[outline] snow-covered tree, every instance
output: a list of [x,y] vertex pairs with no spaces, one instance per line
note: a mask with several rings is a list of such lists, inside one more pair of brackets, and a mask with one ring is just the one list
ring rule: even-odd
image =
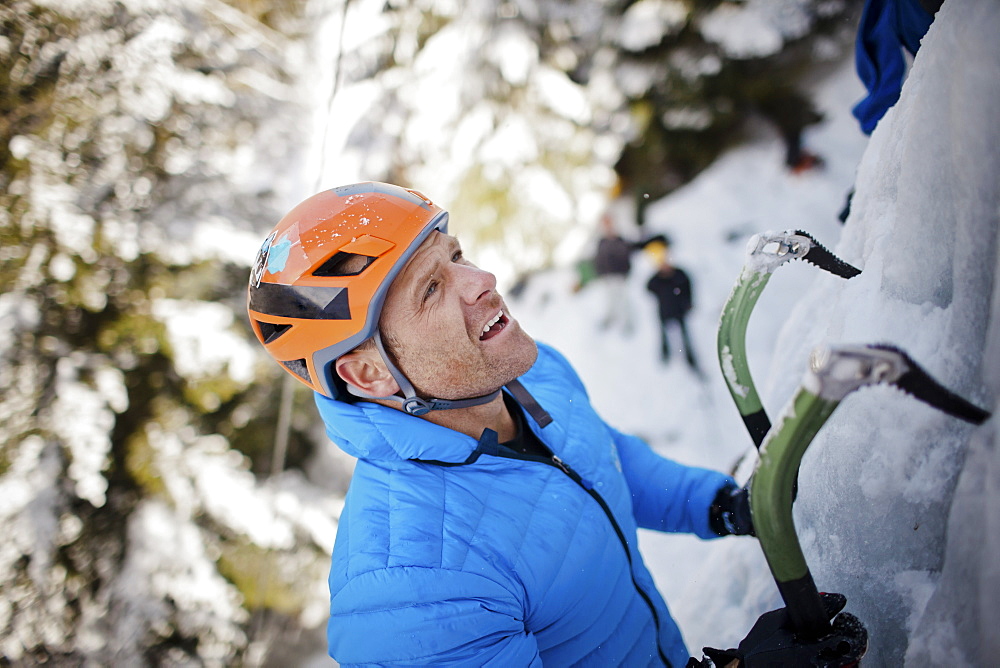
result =
[[250,469],[264,470],[277,407],[247,328],[236,316],[257,229],[274,221],[285,173],[293,173],[298,145],[288,131],[305,112],[295,104],[309,16],[303,3],[258,3],[193,0],[171,3],[14,1],[0,7],[0,284],[0,309],[6,329],[0,349],[0,520],[6,536],[0,549],[0,657],[17,664],[59,661],[113,665],[168,662],[217,665],[260,662],[272,628],[314,626],[322,619],[326,561],[335,530],[336,507],[292,474],[260,483]]
[[666,0],[479,0],[462,4],[447,0],[401,1],[358,0],[331,33],[344,30],[338,61],[341,100],[333,102],[338,131],[330,137],[340,164],[329,169],[332,186],[352,174],[411,185],[443,204],[479,261],[500,268],[500,278],[577,258],[610,199],[623,197],[629,224],[640,217],[642,206],[688,181],[742,135],[752,115],[780,123],[784,115],[808,113],[809,101],[798,94],[798,85],[818,68],[842,59],[852,43],[857,1],[794,0],[733,2]]

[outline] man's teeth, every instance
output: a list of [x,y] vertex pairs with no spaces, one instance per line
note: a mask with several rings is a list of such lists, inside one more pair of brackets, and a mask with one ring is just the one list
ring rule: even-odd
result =
[[493,326],[503,317],[503,311],[500,311],[497,315],[486,324],[483,329],[483,334],[486,334],[491,328]]

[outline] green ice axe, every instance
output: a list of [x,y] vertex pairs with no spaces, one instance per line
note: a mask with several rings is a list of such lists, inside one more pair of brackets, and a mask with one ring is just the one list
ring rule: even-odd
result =
[[795,530],[792,514],[793,489],[802,458],[815,436],[848,393],[868,385],[889,384],[950,415],[974,424],[981,424],[991,415],[943,387],[901,350],[889,345],[818,347],[812,354],[807,372],[800,387],[760,447],[760,458],[750,486],[750,504],[756,534],[796,632],[806,638],[819,638],[831,631],[831,622],[806,563]]
[[794,232],[768,233],[754,235],[748,242],[746,261],[740,275],[723,308],[717,339],[718,357],[727,386],[755,446],[759,448],[770,428],[771,424],[758,395],[747,362],[745,339],[748,322],[753,309],[774,271],[780,266],[794,259],[802,259],[843,278],[850,278],[859,274],[859,270],[836,257],[806,232],[799,230]]

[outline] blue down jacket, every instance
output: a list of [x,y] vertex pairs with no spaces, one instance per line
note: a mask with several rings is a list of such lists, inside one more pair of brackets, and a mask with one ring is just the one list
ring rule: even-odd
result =
[[492,430],[478,440],[389,408],[366,402],[350,404],[315,396],[330,439],[358,460],[339,523],[329,580],[331,601],[328,637],[330,655],[345,666],[488,666],[502,668],[526,666],[684,666],[689,656],[681,636],[637,549],[637,527],[714,537],[708,526],[709,507],[718,489],[732,479],[717,472],[683,466],[654,454],[644,442],[611,429],[593,410],[580,380],[563,356],[540,344],[538,361],[520,380],[555,420],[543,429],[526,416],[531,428],[556,456],[552,459],[522,455],[498,445]]

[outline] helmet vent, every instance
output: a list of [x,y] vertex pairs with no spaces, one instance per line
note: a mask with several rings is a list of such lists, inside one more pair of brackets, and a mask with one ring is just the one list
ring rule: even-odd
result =
[[299,359],[295,360],[283,361],[281,363],[290,371],[301,378],[307,383],[311,383],[311,379],[308,370],[305,359]]
[[362,273],[376,258],[373,257],[342,251],[333,255],[312,273],[313,276],[322,277],[355,276]]
[[257,321],[260,332],[265,344],[269,344],[277,339],[291,328],[291,324],[279,324]]

